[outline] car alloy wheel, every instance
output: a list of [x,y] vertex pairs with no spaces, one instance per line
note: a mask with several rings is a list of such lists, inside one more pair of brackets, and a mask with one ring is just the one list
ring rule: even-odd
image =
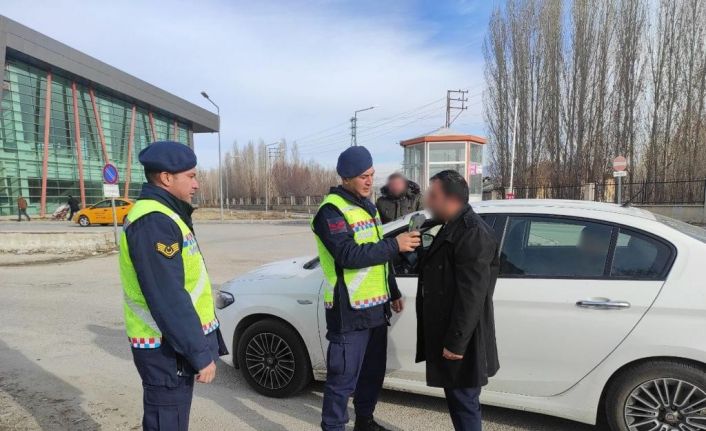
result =
[[79,225],[83,227],[86,227],[90,225],[90,221],[87,216],[83,215],[79,217]]
[[286,387],[292,380],[295,374],[295,363],[293,351],[289,345],[283,338],[276,334],[267,332],[257,334],[248,342],[245,352],[245,359],[247,370],[251,377],[261,386],[270,390],[277,390]]
[[634,388],[627,399],[624,410],[625,421],[630,431],[693,431],[706,430],[706,393],[700,388],[684,380],[668,378],[661,378],[647,381]]

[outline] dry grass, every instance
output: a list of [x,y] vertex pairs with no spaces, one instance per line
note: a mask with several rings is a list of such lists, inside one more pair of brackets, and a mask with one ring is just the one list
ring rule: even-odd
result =
[[[270,211],[266,212],[262,211],[234,210],[226,210],[224,212],[224,220],[274,220],[291,219],[293,214],[277,211]],[[198,208],[193,215],[194,220],[220,220],[220,210],[217,208]]]

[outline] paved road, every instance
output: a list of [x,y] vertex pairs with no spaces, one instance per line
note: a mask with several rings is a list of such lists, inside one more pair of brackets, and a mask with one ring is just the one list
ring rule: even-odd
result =
[[[115,255],[72,262],[0,268],[0,430],[140,430],[141,401],[140,385],[123,332],[121,309],[121,295]],[[215,383],[197,387],[191,422],[192,430],[257,430],[262,431],[315,430],[319,421],[322,392],[321,384],[313,384],[303,394],[291,399],[268,399],[253,392],[235,370],[221,364]],[[199,224],[196,229],[214,282],[221,283],[239,273],[271,260],[315,252],[315,244],[307,227],[255,224]],[[383,393],[376,416],[394,430],[451,430],[443,399],[387,391]],[[597,431],[591,427],[544,416],[494,408],[485,408],[485,430]]]

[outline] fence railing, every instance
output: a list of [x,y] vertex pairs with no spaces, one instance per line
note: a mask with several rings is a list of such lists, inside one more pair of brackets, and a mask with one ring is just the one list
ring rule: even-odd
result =
[[[311,195],[307,196],[277,196],[271,197],[267,200],[263,197],[247,197],[231,198],[224,201],[224,205],[231,208],[247,207],[255,208],[264,207],[266,204],[273,208],[280,207],[286,208],[303,207],[318,207],[323,200],[324,196],[320,195]],[[220,205],[219,199],[198,199],[196,203],[200,206],[205,207],[216,207]]]
[[[658,205],[662,204],[683,205],[704,205],[706,201],[706,179],[659,181],[626,182],[622,183],[622,202],[629,201],[636,205]],[[515,199],[564,199],[585,200],[601,202],[617,202],[617,185],[615,181],[608,180],[603,182],[578,185],[522,187],[515,188]],[[310,195],[308,196],[275,196],[269,198],[268,205],[272,208],[314,208],[319,206],[323,199],[324,195]],[[264,197],[242,197],[230,199],[223,204],[231,208],[264,208],[266,201]],[[220,202],[216,199],[202,199],[197,202],[200,206],[209,207],[218,207]],[[493,197],[502,199],[503,194],[499,193]],[[489,194],[485,198],[492,198]]]
[[[693,180],[653,181],[622,183],[622,201],[625,202],[629,200],[632,204],[641,205],[677,204],[682,205],[686,204],[703,205],[706,201],[706,179],[697,179]],[[515,188],[515,198],[542,199],[565,199],[586,200],[604,202],[617,202],[617,192],[618,184],[614,180],[597,183],[590,183],[581,185],[524,187]]]

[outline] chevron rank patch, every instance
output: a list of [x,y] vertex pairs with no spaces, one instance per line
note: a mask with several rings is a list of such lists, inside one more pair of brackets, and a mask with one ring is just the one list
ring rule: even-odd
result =
[[173,258],[180,249],[179,243],[176,242],[170,245],[166,245],[160,242],[156,242],[156,251],[170,259]]

